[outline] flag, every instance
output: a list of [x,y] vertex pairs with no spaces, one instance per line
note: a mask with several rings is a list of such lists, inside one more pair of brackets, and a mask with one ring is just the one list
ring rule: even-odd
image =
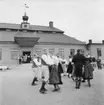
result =
[[26,6],[26,8],[29,8],[29,6]]
[[29,8],[30,7],[25,4],[25,8]]

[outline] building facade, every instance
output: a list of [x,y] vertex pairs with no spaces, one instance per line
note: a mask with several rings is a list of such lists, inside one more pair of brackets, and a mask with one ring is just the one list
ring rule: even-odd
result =
[[25,15],[22,17],[23,21],[21,24],[2,23],[0,23],[0,64],[17,64],[18,62],[18,58],[20,55],[24,55],[26,54],[30,55],[34,55],[34,53],[41,54],[44,49],[48,51],[49,53],[53,53],[58,54],[63,58],[65,58],[67,61],[70,54],[71,55],[73,56],[77,51],[77,49],[80,49],[84,55],[86,52],[90,52],[92,56],[97,56],[95,52],[96,48],[99,48],[103,51],[101,55],[102,56],[104,48],[104,44],[98,44],[98,46],[97,46],[94,44],[90,43],[86,44],[87,43],[78,40],[72,37],[70,37],[64,34],[64,31],[61,30],[55,27],[54,26],[52,21],[49,22],[49,26],[32,25],[29,23],[28,22],[28,17],[25,12]]
[[88,44],[86,44],[87,48],[87,52],[88,50],[90,55],[96,57],[94,58],[100,57],[103,61],[104,59],[104,41],[103,39],[101,43],[93,43],[92,40],[91,41],[90,39]]

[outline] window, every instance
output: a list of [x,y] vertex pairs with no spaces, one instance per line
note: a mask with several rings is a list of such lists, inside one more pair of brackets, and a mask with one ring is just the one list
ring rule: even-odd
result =
[[2,60],[2,49],[0,49],[0,60]]
[[18,59],[18,50],[14,49],[12,49],[11,52],[11,60],[15,60]]
[[72,57],[75,53],[75,49],[70,49],[70,54]]
[[62,58],[64,58],[64,49],[63,48],[59,48],[59,56]]
[[49,52],[50,54],[54,54],[55,50],[54,48],[49,48]]
[[40,32],[40,34],[44,32],[40,31],[38,31],[39,34]]
[[84,49],[79,49],[81,54],[84,54]]
[[97,48],[97,56],[100,57],[101,57],[101,48]]

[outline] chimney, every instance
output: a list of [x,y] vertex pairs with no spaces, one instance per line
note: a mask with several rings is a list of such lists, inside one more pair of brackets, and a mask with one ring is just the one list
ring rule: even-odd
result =
[[89,43],[90,44],[92,44],[92,40],[90,38]]
[[102,40],[102,44],[104,44],[104,40]]
[[49,27],[52,28],[53,28],[53,21],[50,21],[49,23]]

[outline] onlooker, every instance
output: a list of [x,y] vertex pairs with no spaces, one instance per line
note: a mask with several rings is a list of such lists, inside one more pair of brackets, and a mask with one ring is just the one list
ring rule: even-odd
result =
[[102,69],[101,65],[101,61],[100,57],[97,57],[97,63],[98,69]]

